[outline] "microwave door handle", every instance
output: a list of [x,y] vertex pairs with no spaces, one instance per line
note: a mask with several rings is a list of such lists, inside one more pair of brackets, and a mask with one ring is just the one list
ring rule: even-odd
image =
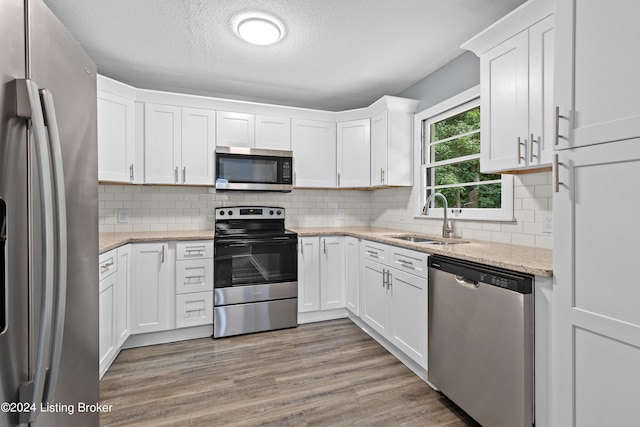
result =
[[54,241],[52,188],[50,158],[46,135],[45,124],[37,84],[29,79],[17,79],[18,102],[17,109],[19,117],[31,119],[31,126],[34,139],[34,147],[38,177],[41,215],[40,215],[42,239],[40,247],[42,264],[40,322],[33,379],[21,385],[19,391],[19,400],[35,407],[37,411],[20,412],[19,423],[33,423],[40,412],[50,353],[51,327],[51,318],[53,309],[54,267]]
[[67,221],[65,185],[61,146],[53,97],[50,91],[43,89],[41,93],[49,138],[49,145],[52,158],[54,185],[54,206],[56,213],[56,231],[57,243],[56,248],[57,258],[57,280],[55,301],[53,317],[53,329],[50,360],[42,402],[49,403],[53,401],[59,374],[66,307],[67,277]]

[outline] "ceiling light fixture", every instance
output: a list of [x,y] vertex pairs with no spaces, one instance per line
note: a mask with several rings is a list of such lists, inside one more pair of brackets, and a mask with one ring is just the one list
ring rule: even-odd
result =
[[253,44],[263,46],[274,44],[280,40],[284,34],[284,27],[280,24],[276,22],[275,18],[264,16],[252,16],[239,20],[236,27],[236,31],[239,36],[246,41]]

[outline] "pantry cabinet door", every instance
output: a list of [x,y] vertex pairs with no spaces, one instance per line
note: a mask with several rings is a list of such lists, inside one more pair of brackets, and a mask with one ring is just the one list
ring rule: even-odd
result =
[[636,0],[620,0],[612,3],[595,0],[560,0],[554,2],[554,15],[556,26],[555,79],[555,105],[559,107],[559,148],[575,147],[633,138],[640,136],[640,83],[637,73],[640,68],[640,57],[637,53],[640,28],[637,21],[640,14],[640,3]]
[[180,182],[189,185],[214,185],[214,180],[215,132],[215,111],[206,109],[186,108],[182,108],[182,149],[181,153],[182,163]]
[[145,133],[144,137],[145,157],[145,183],[152,184],[179,184],[179,170],[181,163],[181,143],[182,133],[181,129],[182,115],[181,107],[168,105],[153,104],[147,103],[145,107]]

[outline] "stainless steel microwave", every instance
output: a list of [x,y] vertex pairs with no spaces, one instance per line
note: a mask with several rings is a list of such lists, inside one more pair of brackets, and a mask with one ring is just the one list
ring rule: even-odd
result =
[[259,191],[290,192],[293,186],[292,151],[259,149],[236,147],[216,147],[216,190],[242,190]]

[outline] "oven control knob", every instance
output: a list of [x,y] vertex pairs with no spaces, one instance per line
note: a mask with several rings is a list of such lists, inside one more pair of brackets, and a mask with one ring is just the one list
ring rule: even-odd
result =
[[228,211],[228,215],[230,216],[233,215],[233,211],[229,210],[231,211]]
[[222,216],[226,213],[224,211],[220,211],[220,215]]
[[272,210],[270,210],[269,214],[272,215],[274,214],[274,211]]
[[277,213],[277,215],[281,215],[282,212],[279,210],[275,213]]

